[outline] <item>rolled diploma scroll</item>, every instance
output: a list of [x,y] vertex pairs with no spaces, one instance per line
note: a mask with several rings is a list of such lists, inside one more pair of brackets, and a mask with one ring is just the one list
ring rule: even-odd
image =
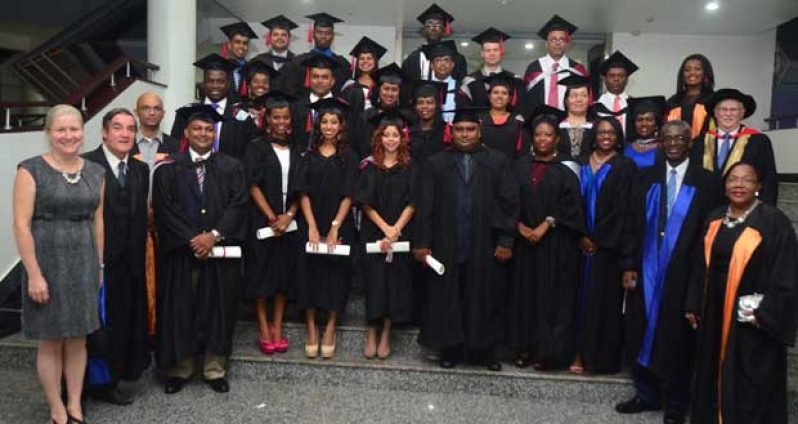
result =
[[[275,234],[272,228],[267,226],[259,229],[256,232],[256,236],[258,240],[262,240],[273,237]],[[297,225],[295,220],[292,220],[288,226],[285,231],[286,233],[296,231],[297,229]]]
[[439,275],[443,275],[445,271],[445,266],[433,257],[430,255],[425,256],[425,261],[428,266]]
[[335,245],[333,252],[329,254],[326,243],[318,243],[318,250],[313,250],[310,242],[307,242],[305,248],[305,252],[309,254],[333,255],[340,256],[350,256],[350,246],[341,244],[342,245]]
[[240,246],[213,246],[209,258],[219,259],[228,258],[242,258],[242,250]]
[[[395,253],[406,253],[410,251],[410,242],[406,241],[400,242],[391,242],[391,251]],[[381,250],[380,246],[381,242],[366,243],[366,253],[371,254],[388,253]]]

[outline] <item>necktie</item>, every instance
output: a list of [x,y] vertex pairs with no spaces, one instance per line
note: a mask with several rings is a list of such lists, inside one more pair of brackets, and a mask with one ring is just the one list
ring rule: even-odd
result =
[[[221,122],[214,123],[214,140],[211,151],[215,153],[219,151],[219,141],[221,126]],[[216,103],[211,103],[211,105],[218,114],[220,104]]]
[[725,133],[722,138],[722,141],[718,151],[717,162],[717,168],[720,169],[722,168],[725,162],[730,151],[731,137],[731,133]]
[[621,100],[620,96],[616,95],[614,96],[613,107],[612,111],[618,113],[621,109]]
[[126,179],[126,164],[124,161],[120,161],[118,165],[118,170],[117,177],[119,185],[123,188],[125,187]]
[[549,90],[547,104],[552,107],[559,108],[559,94],[558,79],[557,70],[560,64],[556,63],[553,63],[552,68],[552,72],[550,77]]
[[[198,164],[196,168],[197,177],[198,185],[200,193],[203,193],[206,173],[205,166],[204,164]],[[203,161],[203,158],[198,158],[194,160],[197,164]]]
[[473,158],[471,154],[463,154],[463,160],[462,158],[463,163],[465,180],[469,182],[472,172],[473,162]]
[[670,171],[670,175],[667,182],[667,216],[670,217],[671,211],[674,204],[677,193],[676,178],[677,172],[675,168]]

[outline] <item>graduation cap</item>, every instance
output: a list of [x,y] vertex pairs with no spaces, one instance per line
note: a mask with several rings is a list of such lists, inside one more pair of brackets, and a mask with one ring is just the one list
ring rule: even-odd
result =
[[511,75],[504,73],[495,73],[483,78],[484,83],[488,84],[488,92],[497,86],[501,86],[506,87],[511,96],[510,105],[513,108],[517,106],[518,100],[518,94],[515,79]]
[[223,116],[218,113],[211,105],[205,104],[193,104],[179,108],[176,112],[177,116],[183,120],[187,126],[192,122],[196,120],[200,120],[211,124],[222,121],[224,120]]
[[434,2],[432,5],[418,16],[417,19],[420,23],[425,24],[428,20],[432,19],[436,19],[441,21],[444,25],[444,32],[446,36],[450,36],[452,31],[451,30],[451,23],[455,20],[453,16],[443,9],[436,4]]
[[457,55],[457,50],[455,42],[451,40],[447,40],[434,44],[427,44],[422,47],[422,50],[428,60],[432,61],[434,58],[439,57],[448,56],[453,58]]
[[551,31],[563,31],[570,37],[576,32],[578,28],[558,15],[555,14],[551,19],[544,24],[538,32],[538,36],[545,40],[548,36]]
[[310,69],[313,68],[329,69],[334,73],[340,66],[340,64],[332,58],[326,56],[312,51],[308,56],[303,59],[301,63],[305,66],[305,76],[304,87],[309,88],[310,86]]
[[753,97],[743,93],[736,89],[724,88],[714,92],[706,102],[706,109],[714,114],[714,110],[717,104],[724,100],[733,99],[742,103],[745,110],[744,119],[749,117],[756,111],[756,103]]
[[329,112],[347,112],[350,108],[350,104],[344,100],[340,98],[336,97],[331,97],[327,98],[324,98],[317,101],[306,106],[318,112],[319,116],[324,113]]
[[368,37],[364,36],[359,41],[353,48],[350,53],[350,56],[354,56],[356,58],[363,53],[369,53],[374,56],[375,60],[379,60],[387,51],[387,49],[375,41]]
[[341,23],[345,21],[323,12],[319,13],[307,15],[305,17],[314,21],[308,28],[307,40],[310,44],[313,40],[313,33],[314,27],[325,28],[334,28],[335,23]]
[[393,125],[399,127],[400,129],[406,126],[407,117],[405,115],[399,108],[391,108],[374,115],[367,120],[376,127],[383,125]]
[[272,65],[259,58],[257,58],[247,63],[247,64],[242,67],[242,74],[245,75],[247,80],[251,80],[254,74],[260,73],[265,74],[269,76],[270,81],[276,77],[280,74]]
[[392,63],[379,69],[375,74],[375,78],[377,82],[377,86],[387,82],[393,84],[400,85],[408,81],[408,77],[406,75],[398,65],[394,63]]
[[663,117],[666,113],[668,108],[666,98],[663,96],[650,96],[648,97],[643,97],[629,98],[628,101],[631,112],[631,116],[635,117],[641,114],[650,112],[659,117]]
[[228,39],[232,39],[236,35],[241,35],[246,37],[250,39],[254,39],[258,38],[257,35],[246,22],[239,22],[223,26],[220,29],[224,32]]
[[412,98],[414,102],[421,97],[435,97],[439,106],[443,104],[448,90],[448,83],[419,79],[410,81],[411,86]]
[[237,65],[231,61],[217,54],[213,53],[202,58],[193,63],[194,66],[205,71],[215,70],[219,70],[227,72],[231,72],[237,68]]
[[282,14],[261,22],[263,26],[269,29],[269,33],[265,39],[265,43],[267,47],[271,46],[272,42],[272,32],[276,29],[284,29],[289,32],[299,26],[294,22]]
[[473,41],[482,45],[489,42],[498,43],[500,44],[501,54],[504,54],[504,42],[512,37],[503,32],[492,27],[490,27],[472,38],[472,42]]
[[626,70],[627,76],[631,75],[639,69],[637,65],[630,60],[623,54],[619,51],[616,51],[599,66],[599,73],[605,77],[610,68],[622,68]]
[[590,86],[590,82],[588,78],[582,76],[580,75],[572,74],[558,81],[558,84],[571,88],[588,87]]
[[253,100],[253,102],[256,107],[264,107],[268,109],[290,107],[290,105],[296,98],[290,94],[277,90],[273,90]]
[[452,124],[459,122],[472,122],[481,123],[481,120],[479,116],[480,112],[484,112],[489,110],[489,107],[483,106],[469,106],[467,107],[461,107],[453,110],[445,111],[443,113],[455,113],[454,117],[452,121]]
[[554,121],[555,127],[558,123],[567,118],[567,113],[560,109],[542,103],[539,104],[525,120],[525,126],[532,131],[534,131],[533,124],[536,119],[542,116],[547,116]]

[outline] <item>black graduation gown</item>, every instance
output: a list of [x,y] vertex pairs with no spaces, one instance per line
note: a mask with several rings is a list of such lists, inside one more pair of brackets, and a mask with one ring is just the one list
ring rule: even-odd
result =
[[[647,369],[662,380],[685,378],[689,372],[692,355],[694,333],[684,316],[696,291],[700,291],[704,275],[701,259],[701,232],[703,223],[709,212],[721,202],[717,179],[709,172],[703,170],[700,163],[690,160],[679,194],[680,197],[686,186],[693,187],[695,191],[679,232],[673,236],[674,246],[665,270],[659,302],[652,301],[658,308],[658,318],[654,329]],[[652,228],[659,246],[665,246],[667,190],[666,174],[667,170],[664,155],[660,154],[654,166],[639,171],[630,203],[630,217],[626,220],[625,243],[629,243],[629,248],[621,259],[621,270],[634,270],[638,272],[637,287],[626,292],[626,313],[624,317],[626,357],[632,363],[641,365],[639,359],[645,338],[649,312],[645,306],[647,296],[654,296],[654,292],[646,293],[645,287],[646,275],[645,256],[648,250],[645,245],[647,229]],[[646,218],[648,192],[652,192],[652,208],[657,210],[658,222],[648,222]],[[659,186],[660,195],[657,200],[653,195],[654,184]]]
[[712,91],[701,95],[694,101],[687,101],[684,91],[681,93],[676,93],[667,100],[668,108],[668,112],[666,115],[666,120],[683,120],[691,126],[693,137],[697,137],[700,132],[705,130],[709,120],[708,112],[705,106],[705,101],[712,95]]
[[489,112],[480,112],[481,124],[481,136],[484,144],[491,148],[499,151],[506,155],[509,160],[513,162],[519,157],[530,153],[531,143],[529,132],[524,129],[524,121],[521,116],[511,114],[503,124],[495,124],[492,119]]
[[[788,422],[787,365],[787,347],[794,345],[798,318],[798,247],[790,220],[778,209],[767,204],[760,204],[749,216],[744,223],[729,231],[720,221],[726,212],[726,207],[717,209],[708,219],[720,227],[712,245],[704,244],[705,258],[708,272],[698,337],[697,360],[691,423],[719,423],[719,411],[725,423],[778,424]],[[738,296],[763,293],[763,300],[755,314],[760,327],[736,321]],[[738,275],[739,284],[733,296],[733,308],[725,311],[724,298],[734,286],[729,271],[730,260],[733,250],[750,258]],[[718,377],[724,313],[732,314],[724,357]],[[748,246],[758,235],[762,239],[747,256],[742,249],[733,249],[733,243],[742,242]],[[718,387],[722,398],[718,409]]]
[[[541,103],[546,103],[548,93],[545,92],[545,84],[543,80],[539,80],[537,83],[533,84],[543,72],[539,59],[530,62],[524,74],[523,82],[526,94],[525,99],[525,103],[526,111],[531,112]],[[587,69],[580,63],[568,57],[568,67],[579,71],[583,76],[588,77]],[[561,80],[570,75],[574,74],[570,72],[562,72],[558,78]]]
[[[484,81],[485,76],[481,69],[470,74],[463,78],[460,91],[463,95],[461,106],[489,107],[488,87]],[[499,74],[505,75],[513,80],[517,94],[516,105],[513,110],[516,115],[527,116],[529,112],[525,105],[525,92],[523,81],[514,74],[503,69]],[[513,94],[511,91],[510,95],[512,99]]]
[[[413,80],[420,79],[429,80],[432,72],[430,64],[430,75],[421,75],[420,56],[422,49],[422,45],[411,52],[402,63],[402,71],[407,75],[408,79]],[[454,60],[455,62],[452,74],[456,80],[461,81],[467,74],[467,62],[464,56],[458,52],[455,56]]]
[[350,134],[350,140],[353,140],[353,147],[360,159],[362,159],[371,155],[371,146],[373,134],[377,127],[372,123],[370,121],[374,116],[386,110],[382,106],[378,105],[376,107],[372,107],[364,111],[356,122]]
[[637,170],[633,161],[619,153],[611,159],[593,176],[593,180],[604,179],[593,198],[589,193],[589,177],[584,173],[591,172],[589,162],[582,166],[582,193],[585,210],[587,236],[599,247],[591,257],[583,257],[578,318],[578,348],[587,371],[601,373],[616,373],[621,367],[621,338],[623,329],[622,308],[623,293],[620,263],[620,252],[628,247],[623,244],[624,221],[627,216],[632,186]]
[[[386,262],[386,254],[367,254],[364,261],[365,269],[366,307],[367,319],[371,321],[384,317],[390,318],[393,323],[409,322],[412,318],[413,306],[412,253],[394,253],[391,262]],[[373,164],[368,164],[359,177],[358,187],[355,200],[358,204],[371,206],[387,223],[392,224],[397,221],[406,207],[414,205],[413,196],[414,177],[416,173],[414,164],[402,167],[398,165],[384,171]],[[384,238],[383,232],[368,218],[364,211],[360,232],[361,243],[375,242]],[[398,241],[412,241],[412,221],[406,225]]]
[[[762,189],[759,194],[760,199],[772,205],[777,205],[778,189],[778,177],[776,169],[775,158],[771,141],[768,136],[748,127],[741,126],[740,131],[747,130],[755,132],[747,137],[747,141],[742,137],[732,141],[731,148],[726,160],[721,168],[716,167],[717,150],[722,141],[704,131],[700,134],[692,147],[691,156],[695,160],[704,163],[704,167],[713,172],[720,180],[729,166],[738,161],[732,162],[737,150],[742,149],[739,161],[743,161],[751,163],[755,166],[761,175]],[[711,162],[708,167],[707,159]]]
[[311,115],[311,109],[307,106],[311,103],[309,95],[305,95],[291,103],[292,129],[293,143],[300,153],[308,149],[310,144],[310,136],[313,126]]
[[[257,130],[254,122],[249,115],[248,111],[242,110],[228,98],[223,116],[225,120],[221,122],[221,133],[219,136],[219,151],[242,161],[247,144],[256,136]],[[177,140],[183,139],[186,123],[180,115],[176,114],[170,135]]]
[[[256,236],[257,230],[269,226],[268,220],[252,201],[250,206],[249,221],[249,228],[246,235],[245,266],[245,295],[250,298],[270,298],[280,293],[291,299],[294,294],[294,280],[297,253],[299,248],[297,231],[259,241]],[[253,140],[247,147],[244,163],[247,174],[249,187],[258,187],[276,215],[284,214],[292,202],[296,200],[296,196],[287,196],[284,204],[282,185],[283,180],[282,165],[278,158],[271,140],[267,137]],[[300,158],[299,151],[289,143],[290,152],[288,180],[289,188],[295,176]]]
[[[358,167],[356,155],[349,149],[329,157],[324,157],[317,151],[306,152],[299,163],[294,186],[291,190],[298,198],[302,194],[308,194],[320,237],[325,238],[344,198],[353,198],[356,190]],[[308,226],[301,212],[297,214],[299,243],[301,252],[298,258],[296,285],[296,303],[298,309],[309,309],[316,308],[343,313],[347,300],[351,270],[351,256],[343,256],[306,254],[304,249],[308,238]],[[354,235],[354,219],[350,212],[339,227],[338,236],[342,243],[353,247]],[[319,249],[326,249],[325,245],[320,245]]]
[[[518,193],[516,184],[512,177],[510,162],[505,156],[490,148],[480,145],[474,155],[473,171],[469,183],[465,181],[460,162],[460,153],[453,149],[447,149],[430,157],[423,166],[416,216],[417,223],[414,230],[415,248],[430,248],[433,256],[445,266],[445,274],[440,276],[428,268],[424,270],[426,296],[423,308],[419,341],[430,349],[444,349],[463,345],[470,350],[480,350],[492,347],[499,339],[499,315],[497,310],[502,300],[498,298],[494,285],[499,272],[499,264],[493,256],[497,245],[512,247],[512,236],[518,216]],[[464,227],[469,230],[470,237],[459,237],[458,232]],[[470,220],[463,221],[462,211],[470,211]]]
[[242,245],[249,201],[244,167],[238,160],[224,154],[212,154],[205,163],[206,175],[203,193],[199,191],[196,170],[188,151],[173,156],[173,162],[159,166],[154,175],[153,203],[158,241],[157,284],[156,361],[161,368],[172,366],[190,355],[201,352],[210,352],[218,356],[227,356],[231,351],[240,295],[241,261],[236,259],[219,259],[197,260],[189,246],[189,241],[201,232],[216,229],[225,238],[219,245],[229,246]]
[[515,163],[513,173],[520,192],[521,205],[520,222],[531,228],[538,227],[548,215],[556,219],[556,226],[548,231],[544,238],[536,245],[519,238],[516,243],[515,270],[510,290],[510,345],[520,352],[530,352],[534,360],[550,367],[560,367],[569,365],[575,357],[575,321],[580,255],[578,244],[579,237],[584,234],[584,216],[581,201],[578,177],[568,166],[556,161],[551,162],[534,190],[532,188],[532,168],[534,160],[531,155],[521,156]]
[[258,55],[251,61],[262,61],[268,64],[278,71],[280,72],[275,78],[269,81],[270,91],[278,90],[281,91],[286,92],[286,77],[284,65],[294,58],[295,54],[289,50],[285,58],[283,57],[274,55],[271,51]]
[[443,151],[447,144],[444,143],[443,136],[444,138],[445,124],[439,119],[431,130],[423,131],[418,123],[411,123],[408,130],[410,141],[411,157],[413,162],[419,166],[423,166],[427,158],[439,152]]
[[594,149],[595,135],[595,128],[585,128],[580,147],[580,153],[575,157],[572,156],[571,151],[571,140],[568,128],[559,128],[560,139],[557,147],[559,156],[563,158],[569,158],[574,161],[583,162],[587,160]]
[[341,97],[350,104],[350,115],[355,122],[358,122],[365,110],[366,98],[363,89],[367,87],[355,80],[351,79],[345,83],[341,91]]
[[[157,153],[172,154],[179,152],[179,140],[165,133],[162,133],[162,139],[158,147]],[[129,153],[130,156],[133,157],[141,152],[138,146],[138,143],[134,143],[134,144]]]
[[125,188],[120,186],[116,177],[116,170],[111,170],[101,146],[85,154],[85,158],[105,167],[105,200],[103,213],[105,242],[103,258],[105,266],[106,324],[103,334],[106,352],[92,352],[92,335],[88,339],[89,354],[94,357],[98,354],[107,360],[112,379],[137,380],[150,364],[146,296],[145,255],[148,211],[147,202],[149,187],[149,170],[146,164],[129,156],[126,171]]
[[[313,53],[307,52],[301,54],[294,56],[292,60],[288,61],[281,72],[285,77],[285,88],[287,93],[296,97],[307,96],[310,90],[304,86],[307,72],[307,66],[302,62]],[[335,79],[335,83],[332,91],[337,95],[343,85],[350,77],[350,64],[348,60],[342,56],[337,54],[333,54],[332,59],[338,64],[338,68],[332,72]]]
[[[589,107],[588,116],[592,116],[596,119],[609,116],[616,117],[623,117],[625,125],[623,126],[624,136],[624,144],[634,142],[634,133],[635,129],[634,124],[634,118],[630,107],[628,106],[617,112],[614,112],[606,107],[605,104],[596,101]],[[633,97],[629,96],[627,102],[633,101]]]

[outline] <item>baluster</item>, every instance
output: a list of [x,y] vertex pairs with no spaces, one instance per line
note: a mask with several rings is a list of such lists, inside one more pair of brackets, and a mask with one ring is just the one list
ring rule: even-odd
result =
[[6,130],[10,130],[12,129],[11,124],[11,109],[6,107],[5,112],[5,124],[4,129]]

